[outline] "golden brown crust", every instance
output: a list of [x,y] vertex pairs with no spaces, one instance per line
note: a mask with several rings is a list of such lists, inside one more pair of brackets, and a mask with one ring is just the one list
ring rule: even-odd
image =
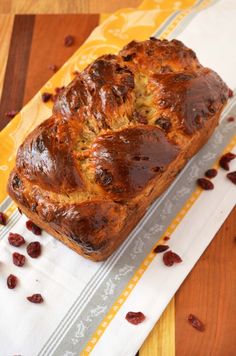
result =
[[209,138],[218,122],[220,114],[228,98],[228,88],[215,72],[200,65],[194,52],[175,39],[171,41],[151,39],[143,42],[131,42],[117,55],[107,55],[100,57],[81,73],[63,90],[54,106],[52,117],[45,121],[30,134],[19,148],[15,167],[9,179],[8,188],[9,193],[25,214],[37,224],[82,255],[95,261],[104,260],[121,244],[143,215],[151,202],[165,190],[185,164],[202,146]]
[[117,200],[129,199],[134,197],[146,187],[148,183],[162,173],[166,166],[176,158],[180,149],[173,143],[168,140],[162,130],[154,126],[148,125],[139,125],[129,128],[99,136],[92,145],[92,155],[95,168],[95,180],[107,193]]

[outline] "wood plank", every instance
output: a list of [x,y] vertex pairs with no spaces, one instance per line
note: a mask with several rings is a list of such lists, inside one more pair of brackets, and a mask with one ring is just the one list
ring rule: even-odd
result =
[[[20,110],[22,106],[24,93],[25,83],[31,45],[31,42],[34,24],[34,15],[16,15],[15,17],[11,39],[8,59],[6,68],[5,77],[3,85],[0,109],[0,115],[1,119],[0,124],[0,130],[4,127],[9,120],[5,113],[12,110]],[[20,40],[20,46],[19,43],[19,38]]]
[[146,340],[142,346],[139,352],[139,356],[175,356],[175,324],[174,319],[175,321],[175,302],[173,298],[159,320],[156,324]]
[[50,14],[57,13],[92,13],[113,12],[119,9],[127,7],[137,7],[141,2],[141,0],[108,0],[66,0],[55,0],[51,1],[45,0],[4,0],[0,0],[0,13],[7,14],[39,14],[46,13]]
[[12,33],[14,19],[14,15],[0,15],[0,22],[1,26],[0,37],[1,48],[0,55],[0,97],[1,99],[3,84],[8,56],[10,44],[10,41]]
[[[236,256],[236,207],[231,213],[195,267],[176,294],[176,356],[200,355],[229,356],[235,355],[236,343],[235,335],[236,325],[236,270],[235,266]],[[190,313],[194,314],[206,324],[206,330],[202,333],[197,331],[187,323],[187,318]]]
[[[99,24],[99,14],[81,14],[75,15],[71,15],[36,15],[35,20],[35,24],[33,36],[29,63],[24,96],[24,103],[28,102],[31,97],[35,95],[42,86],[54,73],[48,68],[50,64],[54,64],[60,67],[80,46],[89,35],[94,28]],[[64,47],[64,37],[69,34],[75,36],[75,44],[70,47]]]

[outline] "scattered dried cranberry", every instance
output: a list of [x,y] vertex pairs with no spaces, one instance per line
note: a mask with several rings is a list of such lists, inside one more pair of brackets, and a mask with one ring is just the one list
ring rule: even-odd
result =
[[230,122],[234,122],[235,118],[231,116],[232,117],[227,118],[227,121]]
[[232,171],[234,172],[231,172],[227,174],[227,178],[233,183],[236,184],[236,171]]
[[63,86],[61,87],[56,87],[55,89],[55,93],[52,97],[52,101],[55,102],[60,93],[64,90],[65,87]]
[[57,65],[53,64],[50,64],[48,68],[53,72],[55,72],[53,73],[57,72],[58,68]]
[[63,87],[57,87],[55,88],[55,92],[56,94],[60,94],[65,88],[65,86],[61,86]]
[[163,257],[163,261],[166,266],[171,266],[175,263],[181,263],[182,261],[181,257],[177,254],[171,251],[168,251],[164,253]]
[[75,40],[74,36],[70,35],[67,35],[64,39],[64,45],[67,47],[69,47],[73,45],[75,41]]
[[5,227],[7,219],[6,214],[5,214],[2,212],[0,212],[0,225],[4,225]]
[[15,246],[13,247],[18,247],[22,246],[25,242],[25,241],[24,237],[19,234],[15,233],[9,233],[8,240],[10,245]]
[[204,325],[195,315],[191,314],[189,314],[188,319],[189,323],[195,328],[199,331],[202,332],[205,330],[205,326]]
[[42,101],[46,103],[47,102],[52,98],[52,94],[47,92],[43,92],[45,93],[42,93]]
[[27,248],[27,252],[30,257],[35,258],[39,257],[41,253],[41,246],[40,242],[34,241],[36,242],[32,242],[28,244]]
[[42,294],[33,294],[32,296],[28,296],[27,299],[32,303],[39,304],[43,302],[44,300],[42,296],[40,295]]
[[229,152],[225,154],[220,158],[219,164],[223,169],[228,171],[229,169],[229,162],[235,158],[236,156],[234,153]]
[[216,169],[212,168],[213,169],[209,169],[205,172],[205,176],[209,178],[213,178],[216,177],[217,173],[218,173]]
[[6,112],[5,115],[6,116],[9,118],[11,118],[11,119],[15,117],[18,113],[18,111],[12,110],[13,111]]
[[163,239],[165,241],[167,241],[171,238],[169,236],[165,236]]
[[169,249],[169,246],[167,245],[158,245],[154,248],[153,252],[156,253],[161,253]]
[[141,312],[128,312],[126,315],[126,320],[132,324],[136,325],[142,323],[145,319],[145,315]]
[[26,225],[27,229],[31,231],[36,235],[41,235],[41,231],[42,231],[40,227],[39,227],[30,220],[29,219],[26,223]]
[[233,97],[233,90],[231,89],[229,89],[228,93],[228,97],[231,98]]
[[212,182],[205,178],[201,178],[197,179],[197,182],[200,187],[204,190],[210,190],[214,189],[214,186]]
[[13,262],[16,266],[20,267],[24,266],[25,262],[25,256],[16,252],[14,252],[12,256],[13,258]]
[[14,275],[10,274],[7,279],[7,285],[9,289],[14,289],[16,287],[17,283],[17,277]]

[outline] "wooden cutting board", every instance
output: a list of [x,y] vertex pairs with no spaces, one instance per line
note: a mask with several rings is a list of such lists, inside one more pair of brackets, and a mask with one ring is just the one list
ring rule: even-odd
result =
[[[236,209],[234,209],[210,245],[183,284],[139,352],[140,356],[170,356],[174,355],[185,356],[231,356],[235,355],[236,343],[235,333],[236,327]],[[40,88],[50,77],[54,73],[48,68],[52,64],[61,66],[85,40],[93,29],[99,22],[99,14],[77,14],[73,15],[0,15],[0,41],[1,45],[0,58],[0,89],[2,93],[0,105],[0,130],[4,127],[10,119],[4,113],[13,110],[19,110]],[[190,312],[196,315],[206,324],[205,332],[201,333],[192,328],[186,320]],[[74,35],[76,39],[75,45],[70,48],[63,45],[64,37],[69,34]]]

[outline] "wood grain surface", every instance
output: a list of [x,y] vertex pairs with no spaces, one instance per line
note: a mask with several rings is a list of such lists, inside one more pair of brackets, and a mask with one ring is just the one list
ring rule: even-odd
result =
[[[31,45],[31,50],[28,69],[26,78],[26,82],[24,96],[24,104],[29,101],[32,97],[53,74],[49,67],[51,64],[55,64],[59,69],[65,62],[84,41],[88,37],[91,32],[99,23],[99,14],[81,14],[79,15],[58,15],[56,16],[52,15],[36,16],[35,21],[33,37]],[[70,47],[64,47],[64,38],[68,35],[73,35],[75,38],[75,44]]]
[[140,4],[141,0],[55,0],[51,1],[47,0],[0,0],[0,13],[5,14],[46,14],[71,13],[98,13],[113,12],[119,9],[126,7],[136,7]]
[[[186,279],[167,309],[140,350],[138,355],[145,356],[231,356],[235,355],[236,341],[235,335],[236,323],[236,209],[234,209],[216,236],[195,267]],[[9,118],[5,117],[4,112],[18,109],[32,97],[52,74],[48,67],[51,64],[61,65],[87,37],[90,32],[98,23],[99,15],[78,15],[41,15],[19,16],[5,15],[0,16],[0,29],[4,28],[4,34],[0,32],[0,38],[3,42],[0,53],[0,62],[3,66],[0,70],[0,78],[3,89],[0,107],[1,112],[0,125],[4,126]],[[206,331],[201,333],[192,328],[187,321],[188,313],[195,313],[206,325]],[[76,35],[76,42],[75,46],[67,48],[63,46],[64,37],[69,33]],[[25,57],[20,54],[18,48],[24,48]],[[127,5],[133,1],[127,1]]]
[[[26,76],[28,65],[29,57],[31,49],[31,44],[32,36],[34,25],[34,15],[16,15],[15,17],[10,44],[8,58],[3,86],[1,99],[0,114],[1,120],[0,125],[0,129],[5,126],[8,120],[6,113],[13,110],[18,112],[22,107],[25,85]],[[21,41],[19,46],[19,37]],[[10,109],[9,104],[13,106]]]
[[9,48],[10,46],[10,42],[12,31],[14,19],[14,16],[12,16],[4,15],[0,14],[0,27],[1,25],[0,38],[1,47],[0,54],[0,97],[1,99],[3,83],[5,74],[5,73],[8,57]]

